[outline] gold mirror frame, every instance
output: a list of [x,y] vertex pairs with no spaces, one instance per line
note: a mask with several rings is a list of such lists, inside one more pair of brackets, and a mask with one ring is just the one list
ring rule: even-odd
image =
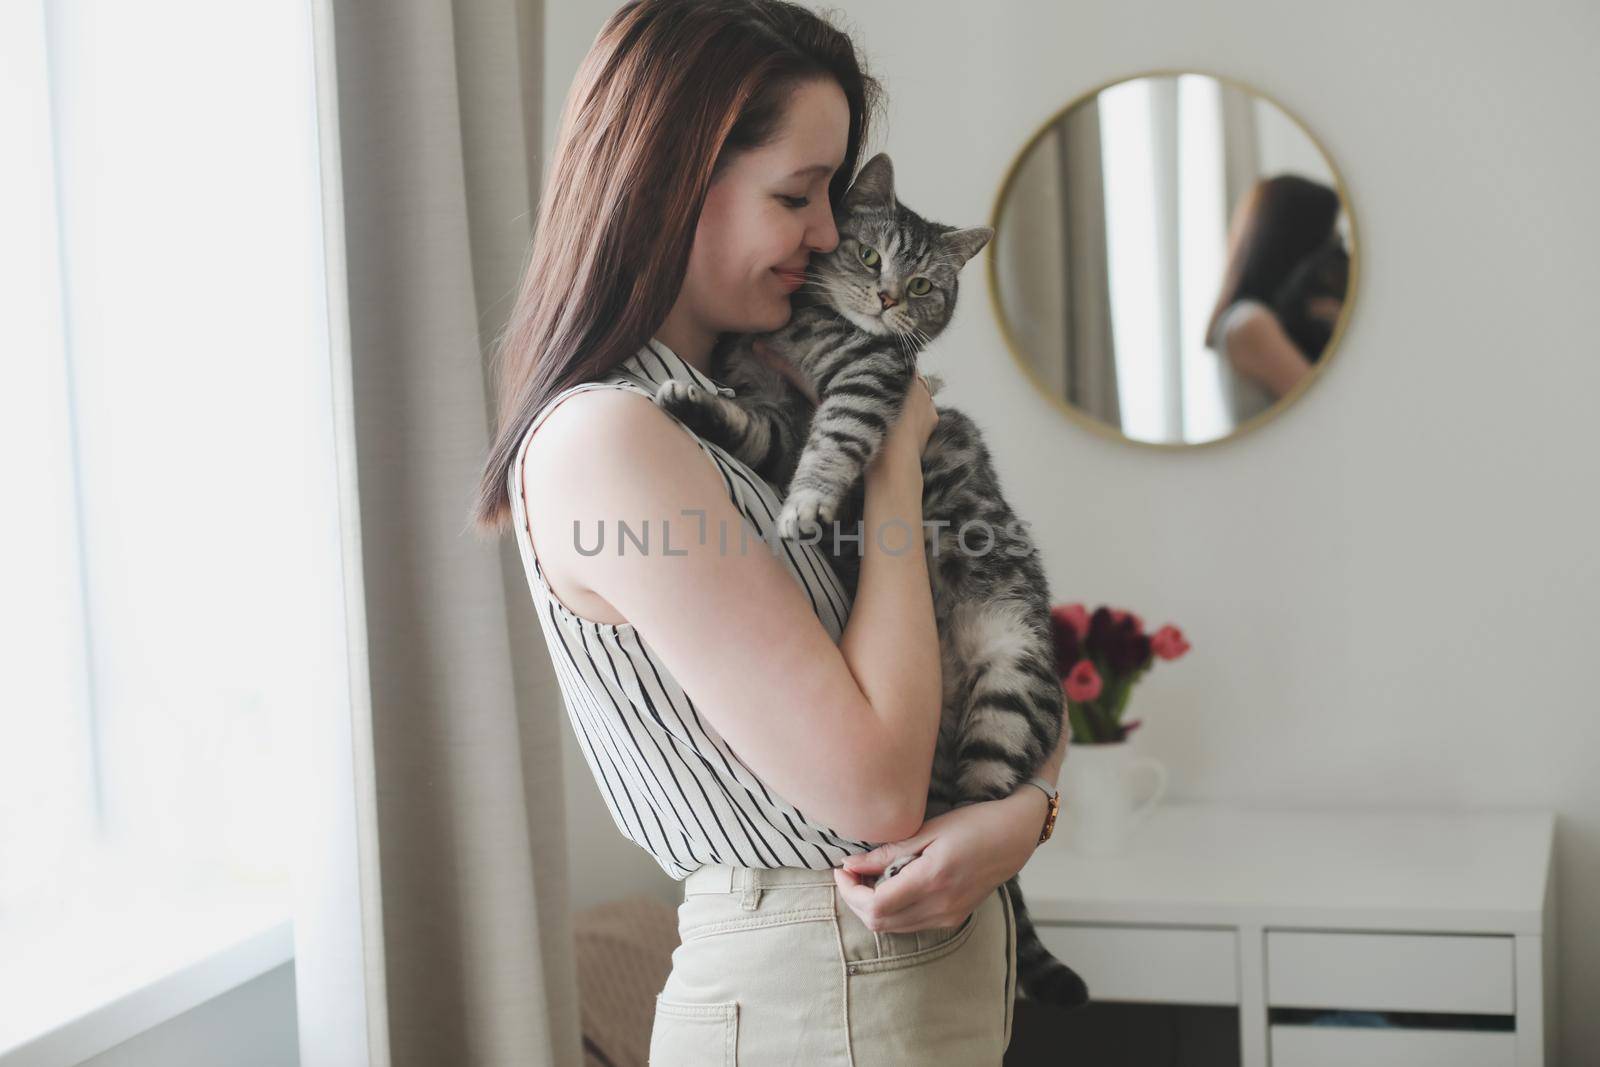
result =
[[1188,74],[1209,77],[1272,103],[1311,143],[1327,163],[1349,225],[1351,249],[1347,292],[1340,313],[1318,365],[1275,403],[1242,422],[1226,435],[1197,442],[1158,442],[1136,439],[1076,408],[1044,385],[1029,364],[1012,332],[1000,300],[996,248],[988,248],[986,275],[990,304],[1011,358],[1035,389],[1069,418],[1103,438],[1157,450],[1194,450],[1222,444],[1244,436],[1293,406],[1338,357],[1342,339],[1358,298],[1362,244],[1353,203],[1342,174],[1329,152],[1296,114],[1272,96],[1236,78],[1194,68],[1162,68],[1116,77],[1078,94],[1039,124],[1008,165],[993,204],[988,223],[999,241],[1001,212],[1020,166],[1037,143],[1068,112],[1107,89],[1126,82],[1153,77],[1175,77]]

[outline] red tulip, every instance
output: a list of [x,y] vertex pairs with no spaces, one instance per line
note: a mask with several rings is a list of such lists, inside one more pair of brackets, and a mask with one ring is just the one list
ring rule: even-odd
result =
[[1176,660],[1191,648],[1184,638],[1180,629],[1170,624],[1162,627],[1152,638],[1152,648],[1156,655],[1165,660]]
[[1095,699],[1101,694],[1102,682],[1091,661],[1083,658],[1074,666],[1063,682],[1066,694],[1070,700],[1082,702]]

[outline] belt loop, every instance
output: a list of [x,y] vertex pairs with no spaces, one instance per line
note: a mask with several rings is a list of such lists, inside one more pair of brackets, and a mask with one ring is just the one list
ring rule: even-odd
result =
[[740,868],[743,882],[743,891],[740,899],[742,910],[755,910],[758,906],[762,891],[758,868]]

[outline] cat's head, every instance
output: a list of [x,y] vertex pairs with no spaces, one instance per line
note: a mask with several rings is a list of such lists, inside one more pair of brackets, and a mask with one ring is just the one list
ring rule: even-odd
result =
[[900,335],[917,348],[938,335],[951,320],[956,302],[959,270],[993,237],[992,227],[957,228],[928,220],[900,203],[894,192],[892,164],[888,155],[880,152],[861,168],[834,218],[840,241],[830,253],[812,255],[807,288],[811,301],[827,305],[863,329],[881,335]]

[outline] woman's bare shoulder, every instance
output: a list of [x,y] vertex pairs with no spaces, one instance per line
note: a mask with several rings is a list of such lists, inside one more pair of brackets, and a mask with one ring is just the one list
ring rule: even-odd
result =
[[1266,328],[1268,320],[1276,321],[1275,315],[1265,303],[1249,298],[1243,298],[1229,305],[1218,322],[1218,331],[1225,339],[1246,332],[1256,332]]
[[560,399],[544,417],[527,445],[523,472],[530,477],[537,472],[589,467],[607,456],[624,455],[638,443],[668,428],[671,420],[648,396],[627,387],[585,389]]
[[568,543],[573,522],[590,526],[619,505],[618,492],[627,479],[661,461],[660,433],[671,433],[670,420],[649,397],[625,387],[584,390],[563,398],[546,414],[528,442],[523,458],[522,487],[530,529],[547,580],[561,599],[579,614],[608,624],[626,621],[617,609],[591,588],[593,557],[574,550]]

